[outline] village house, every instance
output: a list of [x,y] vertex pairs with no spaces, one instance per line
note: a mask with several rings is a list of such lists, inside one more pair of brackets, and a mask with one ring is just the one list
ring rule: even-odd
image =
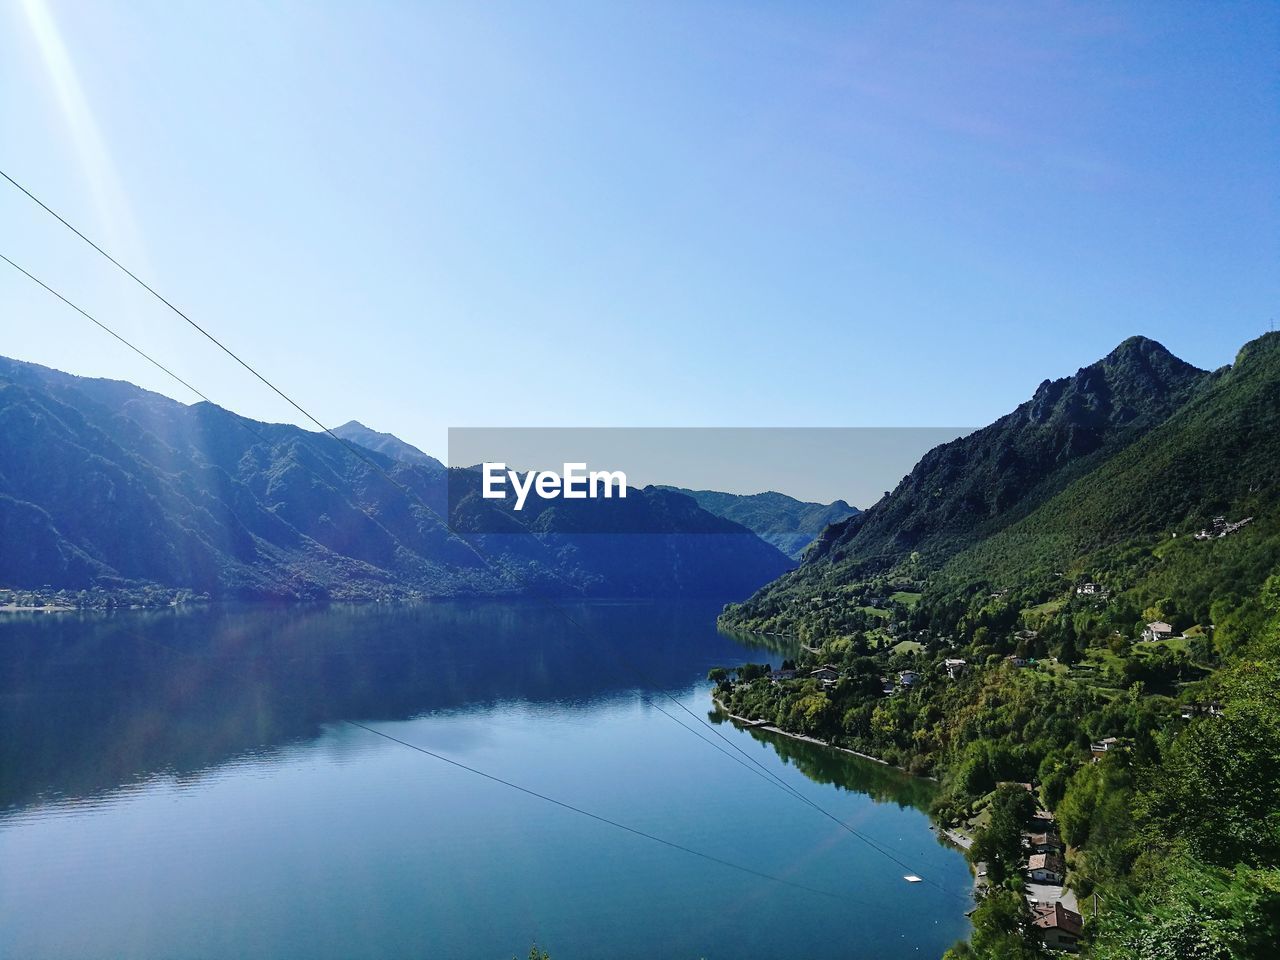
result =
[[1051,904],[1037,904],[1033,909],[1032,928],[1048,949],[1076,952],[1078,948],[1078,943],[1083,931],[1083,919],[1080,914],[1063,906],[1059,900]]
[[1015,655],[1010,655],[1005,657],[1005,662],[1016,668],[1024,668],[1027,664],[1027,660],[1021,656]]
[[1059,853],[1037,853],[1030,856],[1027,869],[1029,879],[1035,882],[1058,885],[1062,883],[1065,877],[1065,862]]
[[1056,833],[1051,831],[1038,833],[1024,833],[1024,843],[1033,854],[1062,853],[1062,847],[1060,839]]
[[1106,596],[1106,590],[1099,584],[1092,582],[1086,582],[1076,587],[1076,594],[1084,596]]
[[797,674],[796,670],[789,668],[773,670],[769,672],[769,679],[775,682],[786,680],[792,680],[796,678]]
[[1154,621],[1147,624],[1142,635],[1143,639],[1149,641],[1155,641],[1165,639],[1171,636],[1173,632],[1173,627],[1165,621]]
[[899,681],[903,687],[912,687],[918,680],[920,675],[916,672],[911,670],[906,670],[899,673]]
[[895,689],[895,684],[889,677],[880,677],[879,679],[881,686],[882,693],[885,695],[890,695],[894,693]]
[[1236,532],[1251,522],[1254,517],[1247,517],[1235,522],[1228,522],[1225,517],[1213,517],[1211,527],[1207,529],[1202,529],[1195,534],[1194,539],[1201,541],[1224,537]]
[[819,680],[823,686],[833,686],[839,678],[839,673],[836,668],[828,664],[814,670],[810,672],[810,677]]
[[965,659],[951,658],[947,658],[943,663],[949,678],[953,680],[963,673],[967,665]]
[[1090,750],[1093,762],[1098,762],[1104,755],[1120,746],[1120,740],[1115,737],[1108,737],[1090,744]]
[[1179,705],[1181,719],[1188,720],[1200,715],[1221,716],[1223,712],[1223,705],[1219,702],[1213,701],[1211,702],[1196,702]]
[[1032,832],[1048,832],[1056,830],[1056,820],[1053,814],[1043,809],[1038,809],[1034,815],[1029,825],[1032,829]]

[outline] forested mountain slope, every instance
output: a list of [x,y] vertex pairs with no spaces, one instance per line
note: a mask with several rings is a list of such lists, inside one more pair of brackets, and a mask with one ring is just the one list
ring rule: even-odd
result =
[[929,557],[952,555],[958,549],[1010,523],[1175,412],[1207,378],[1207,374],[1182,361],[1152,340],[1133,336],[1102,359],[1063,379],[1043,382],[1030,400],[985,428],[931,450],[887,498],[823,536],[813,559],[835,562],[869,562],[917,550]]
[[1133,336],[1102,359],[1067,378],[1042,383],[1032,398],[985,428],[929,451],[890,494],[862,513],[823,531],[798,569],[763,590],[733,615],[741,625],[775,620],[770,628],[783,630],[799,611],[792,604],[838,586],[894,571],[915,577],[1020,521],[1049,500],[1162,423],[1211,383],[1215,377],[1181,361],[1153,340]]
[[[1099,915],[1085,914],[1081,946],[1086,955],[1107,960],[1160,960],[1193,956],[1241,960],[1274,958],[1280,923],[1280,333],[1247,343],[1232,366],[1200,380],[1179,407],[1015,521],[939,560],[900,555],[889,569],[806,562],[806,576],[790,575],[724,614],[725,624],[795,634],[807,642],[797,679],[771,682],[749,668],[723,678],[718,695],[730,710],[937,776],[943,785],[934,810],[943,822],[974,837],[970,857],[986,870],[971,941],[956,946],[949,956],[987,960],[1042,957],[1041,934],[1027,902],[1028,835],[1065,852],[1067,884],[1082,900],[1098,893]],[[831,667],[825,683],[808,675],[820,663]],[[1029,817],[1037,803],[1054,819]]]
[[[543,593],[643,596],[679,594],[743,595],[790,567],[788,558],[744,528],[707,513],[684,496],[655,490],[633,491],[620,508],[590,500],[509,519],[504,533],[478,536],[484,558],[440,519],[449,513],[448,472],[436,460],[395,447],[395,457],[368,448],[356,456],[345,442],[293,426],[253,422],[207,402],[187,405],[124,383],[75,377],[32,364],[0,360],[0,586],[72,588],[160,584],[217,596],[356,599],[417,593],[425,595]],[[624,510],[634,536],[614,537],[616,509]],[[456,483],[478,485],[478,477],[454,470]]]
[[1141,536],[1163,532],[1185,536],[1208,525],[1215,515],[1264,517],[1273,510],[1280,495],[1280,335],[1269,334],[1243,347],[1232,366],[1218,373],[1183,408],[1019,521],[998,532],[954,562],[954,570],[995,578],[1061,569],[1099,549]]

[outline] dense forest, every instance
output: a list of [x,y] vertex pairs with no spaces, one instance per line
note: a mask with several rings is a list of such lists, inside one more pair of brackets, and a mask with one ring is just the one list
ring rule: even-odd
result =
[[[1062,843],[1067,886],[1079,899],[1084,921],[1077,948],[1097,958],[1274,958],[1280,938],[1280,513],[1280,335],[1267,335],[1246,345],[1230,368],[1201,374],[1149,341],[1128,341],[1099,364],[1039,389],[1035,399],[991,427],[932,452],[884,501],[825,534],[799,568],[721,615],[725,628],[797,638],[804,645],[793,675],[750,664],[716,674],[718,699],[732,712],[869,753],[942,782],[933,810],[940,821],[968,838],[981,892],[971,939],[948,952],[952,958],[1018,958],[1044,954],[1043,930],[1028,900],[1028,843]],[[1022,479],[1009,487],[999,482],[1001,463]]]

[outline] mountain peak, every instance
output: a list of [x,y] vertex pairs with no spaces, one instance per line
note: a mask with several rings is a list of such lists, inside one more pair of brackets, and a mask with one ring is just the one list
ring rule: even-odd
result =
[[1152,353],[1173,356],[1171,352],[1159,342],[1143,335],[1132,335],[1119,343],[1104,359],[1111,360],[1125,357]]
[[402,462],[440,467],[442,464],[416,447],[389,433],[377,431],[354,419],[330,431],[337,437]]
[[1272,331],[1263,334],[1243,345],[1237,354],[1233,367],[1237,369],[1253,363],[1274,352],[1280,350],[1280,331]]
[[1042,381],[1031,398],[990,425],[927,453],[893,493],[818,541],[807,562],[879,562],[919,550],[942,557],[1029,512],[1116,451],[1128,445],[1181,408],[1206,381],[1209,375],[1173,355],[1164,346],[1144,336],[1129,337],[1104,357],[1066,377]]
[[1125,339],[1103,358],[1090,367],[1101,367],[1109,371],[1132,369],[1153,372],[1159,376],[1184,375],[1198,375],[1204,372],[1179,358],[1159,342],[1141,335],[1136,335]]

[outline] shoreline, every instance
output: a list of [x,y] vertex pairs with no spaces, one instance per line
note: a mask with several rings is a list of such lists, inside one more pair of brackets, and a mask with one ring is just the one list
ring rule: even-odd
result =
[[903,767],[890,763],[884,759],[849,748],[842,747],[815,737],[790,732],[764,720],[754,720],[731,713],[714,693],[711,698],[717,707],[724,715],[750,729],[757,729],[842,752],[900,771],[907,776],[936,783],[939,782],[936,777],[911,773]]
[[[937,777],[914,774],[881,758],[830,743],[811,736],[788,732],[764,720],[753,720],[730,712],[714,692],[711,697],[718,710],[726,717],[748,729],[759,729],[785,737],[843,752],[900,771],[906,776],[938,783]],[[929,828],[940,840],[944,839],[959,849],[968,861],[967,853],[973,842],[973,837],[961,832],[955,828],[943,825],[930,814],[926,813],[929,821]],[[974,876],[973,891],[975,896],[980,892],[984,879],[971,864],[970,869]],[[964,913],[968,918],[972,912],[972,908]]]

